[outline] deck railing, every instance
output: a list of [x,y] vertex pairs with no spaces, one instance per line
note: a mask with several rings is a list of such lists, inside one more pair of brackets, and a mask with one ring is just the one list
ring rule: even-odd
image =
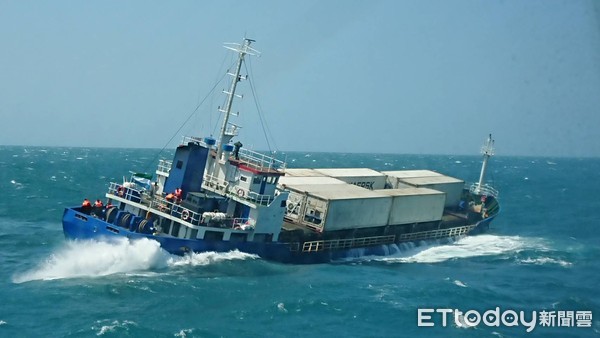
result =
[[215,176],[211,175],[205,175],[203,182],[203,188],[225,195],[234,195],[241,199],[243,199],[257,204],[264,205],[269,205],[275,198],[271,195],[262,195],[255,192],[249,190],[238,185],[233,186],[227,181],[220,179]]
[[135,189],[131,187],[125,187],[121,184],[111,182],[108,192],[109,194],[137,203],[148,206],[153,212],[157,211],[180,219],[193,225],[202,226],[212,226],[222,228],[229,228],[237,230],[250,230],[254,228],[254,222],[252,218],[234,218],[228,217],[216,219],[217,218],[209,219],[203,217],[203,213],[196,212],[183,206],[175,201],[171,201],[162,196],[149,196],[145,191]]
[[461,236],[466,235],[469,231],[475,227],[474,225],[468,225],[464,226],[446,229],[442,229],[426,231],[403,234],[399,235],[399,241],[405,241],[424,240],[437,239],[451,237]]
[[345,249],[360,247],[373,246],[394,243],[395,235],[388,235],[386,236],[377,236],[356,238],[344,239],[338,239],[303,242],[302,252],[314,252],[326,250]]
[[172,161],[166,160],[160,160],[158,166],[157,171],[160,172],[167,174],[169,174],[170,170],[172,166]]
[[243,148],[239,149],[239,160],[243,162],[251,168],[262,171],[271,170],[281,170],[285,169],[286,165],[285,161],[278,160],[273,157],[267,155],[262,153]]
[[487,184],[480,186],[479,187],[479,183],[474,183],[470,185],[469,190],[472,194],[491,196],[497,198],[499,194],[498,190]]

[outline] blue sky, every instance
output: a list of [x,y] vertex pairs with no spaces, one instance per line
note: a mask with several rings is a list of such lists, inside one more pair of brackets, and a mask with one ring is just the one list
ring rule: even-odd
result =
[[[211,96],[179,133],[178,129],[232,63],[231,53],[221,47],[223,42],[239,42],[245,35],[258,41],[253,46],[263,54],[250,60],[249,68],[269,131],[271,148],[279,150],[448,154],[476,154],[488,133],[494,133],[499,155],[600,156],[600,3],[596,1],[357,1],[353,0],[305,1],[10,1],[0,0],[0,144],[56,146],[133,147],[162,148],[174,134],[208,135],[216,132],[217,106],[223,104],[223,95]],[[241,141],[250,148],[268,149],[247,81],[239,88],[245,99],[236,101],[234,109],[241,112],[234,122],[243,126]],[[228,86],[221,82],[218,91]]]

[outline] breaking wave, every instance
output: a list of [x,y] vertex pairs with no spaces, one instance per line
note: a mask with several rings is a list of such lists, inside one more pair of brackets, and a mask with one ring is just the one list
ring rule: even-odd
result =
[[13,276],[13,283],[21,283],[36,280],[48,280],[84,277],[97,277],[121,273],[131,273],[182,266],[201,266],[231,260],[255,259],[257,256],[236,251],[221,253],[213,252],[195,253],[181,257],[172,255],[161,249],[159,243],[153,240],[143,239],[132,241],[125,239],[121,239],[111,242],[83,241],[67,242],[65,246],[54,253],[37,267],[29,271]]

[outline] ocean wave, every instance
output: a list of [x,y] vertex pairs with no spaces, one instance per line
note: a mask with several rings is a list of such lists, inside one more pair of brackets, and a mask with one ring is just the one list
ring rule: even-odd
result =
[[182,266],[201,266],[231,260],[257,259],[257,256],[235,251],[222,253],[210,252],[188,255],[181,257],[171,255],[162,249],[157,241],[146,239],[131,241],[123,238],[112,242],[84,241],[68,241],[65,246],[54,253],[44,262],[32,270],[13,276],[13,283],[21,283],[36,280],[47,280],[89,277],[97,277],[121,273],[145,273],[151,270]]
[[117,320],[107,323],[108,319],[103,321],[97,321],[97,324],[102,326],[92,326],[92,330],[97,330],[96,336],[101,336],[108,333],[122,332],[125,331],[125,332],[129,330],[129,326],[137,326],[136,322],[125,320],[121,322]]
[[483,256],[495,256],[504,255],[508,253],[515,253],[526,249],[545,250],[545,246],[537,239],[528,238],[517,236],[504,236],[486,234],[482,235],[462,237],[454,242],[445,244],[434,243],[417,246],[404,246],[400,247],[393,245],[388,250],[395,253],[389,256],[378,256],[360,257],[359,259],[366,260],[381,261],[389,263],[437,263],[455,259],[459,259]]

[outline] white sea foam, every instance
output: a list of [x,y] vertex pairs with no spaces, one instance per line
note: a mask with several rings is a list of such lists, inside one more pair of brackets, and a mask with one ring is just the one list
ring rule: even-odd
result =
[[[137,323],[136,323],[132,321],[124,320],[122,323],[117,320],[114,321],[108,324],[103,325],[99,327],[95,326],[91,328],[99,331],[95,334],[98,336],[101,336],[107,333],[112,333],[116,331],[117,329],[121,329],[127,331],[129,326],[137,326]],[[98,320],[97,324],[102,324],[102,322]]]
[[466,288],[468,286],[462,282],[463,281],[458,280],[454,280],[454,284],[458,286]]
[[559,265],[563,267],[568,267],[572,266],[572,263],[559,259],[549,258],[551,257],[546,257],[532,258],[528,257],[527,259],[520,260],[520,263],[523,264],[541,265],[552,264]]
[[170,256],[167,262],[169,266],[182,266],[186,265],[195,266],[202,266],[220,262],[225,261],[234,260],[238,260],[253,259],[260,258],[256,255],[250,254],[236,250],[222,253],[218,252],[212,252],[194,253],[187,255],[183,257],[175,256]]
[[2,320],[0,320],[0,325],[5,325],[8,323],[6,321]]
[[183,257],[174,256],[161,249],[159,243],[153,240],[143,239],[132,241],[121,239],[122,240],[111,242],[83,241],[69,242],[37,267],[24,273],[13,276],[13,282],[19,283],[37,280],[47,280],[86,277],[97,277],[120,273],[133,274],[145,273],[149,270],[189,265],[194,267],[216,263],[227,260],[240,260],[252,258],[256,258],[257,256],[235,251],[223,253],[210,252],[187,255]]
[[287,313],[289,311],[285,308],[285,304],[283,303],[278,303],[277,306],[278,310],[283,313]]
[[183,329],[178,332],[179,333],[174,334],[175,337],[187,337],[187,334],[191,334],[193,333],[193,329]]
[[475,257],[482,256],[495,256],[513,252],[517,252],[526,249],[544,249],[539,240],[526,238],[517,236],[501,236],[489,235],[481,235],[464,237],[451,244],[439,245],[427,245],[411,248],[399,250],[397,253],[390,256],[376,257],[369,257],[373,260],[382,261],[393,263],[397,262],[402,263],[436,263],[454,259]]
[[23,184],[18,182],[14,180],[9,181],[11,182],[16,189],[21,189],[23,188]]

